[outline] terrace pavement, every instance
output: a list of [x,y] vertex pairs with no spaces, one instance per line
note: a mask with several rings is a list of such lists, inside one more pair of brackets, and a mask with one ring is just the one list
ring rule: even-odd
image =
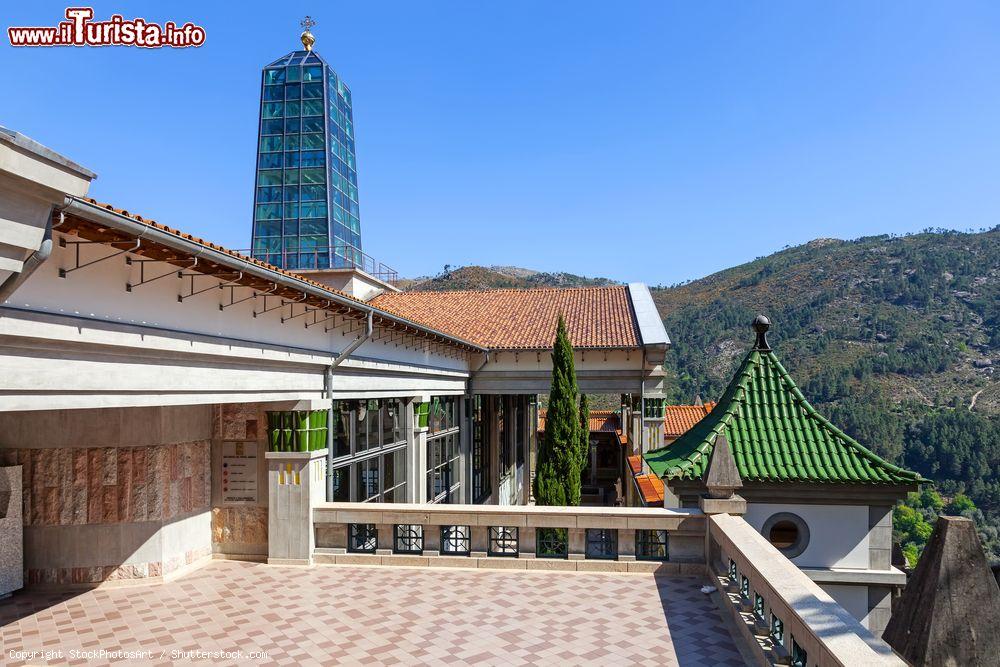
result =
[[[568,664],[717,666],[745,664],[711,597],[699,592],[700,578],[652,575],[423,568],[323,566],[311,568],[282,567],[231,561],[214,561],[172,582],[136,587],[102,588],[76,592],[23,591],[0,603],[0,664],[46,664],[43,653],[29,659],[12,651],[52,651],[47,664],[267,664],[274,665],[351,664]],[[134,651],[123,661],[97,651]],[[91,652],[74,656],[73,649]],[[227,652],[191,654],[185,651]]]

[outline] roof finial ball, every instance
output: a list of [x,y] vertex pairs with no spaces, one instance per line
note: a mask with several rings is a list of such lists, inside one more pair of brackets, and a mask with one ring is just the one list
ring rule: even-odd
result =
[[771,349],[766,337],[768,331],[771,325],[770,319],[761,313],[753,320],[752,327],[756,334],[755,349],[762,351],[770,351]]
[[300,37],[302,43],[306,51],[311,52],[315,42],[315,38],[309,29],[317,23],[308,15],[299,23],[304,29]]

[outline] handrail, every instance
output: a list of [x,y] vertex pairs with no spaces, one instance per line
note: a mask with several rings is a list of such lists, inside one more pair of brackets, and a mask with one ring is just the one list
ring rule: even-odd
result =
[[320,502],[313,508],[313,523],[365,523],[382,524],[409,523],[431,525],[499,525],[528,527],[539,526],[557,528],[665,529],[704,536],[704,515],[699,509],[680,509],[625,507],[583,507],[513,506],[464,504],[431,504]]
[[444,562],[452,566],[635,572],[660,572],[704,576],[705,515],[698,509],[571,507],[326,502],[316,504],[311,511],[315,537],[314,562],[346,564],[419,565],[430,566]]
[[805,652],[809,665],[904,665],[888,646],[874,637],[858,620],[781,553],[741,517],[718,513],[708,518],[709,542],[709,567],[720,572],[719,580],[726,585],[733,597],[724,596],[730,603],[737,599],[742,620],[757,626],[757,633],[771,652],[796,659],[795,651]]
[[398,282],[399,276],[396,270],[375,259],[360,249],[349,244],[335,244],[333,245],[282,249],[274,251],[265,248],[239,249],[234,251],[288,270],[309,270],[333,268],[353,268],[364,272],[378,279],[391,284]]

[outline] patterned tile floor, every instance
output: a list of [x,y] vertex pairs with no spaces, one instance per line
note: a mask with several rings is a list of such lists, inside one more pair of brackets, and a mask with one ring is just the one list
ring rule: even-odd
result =
[[[134,588],[108,588],[74,593],[22,592],[0,603],[0,664],[261,664],[280,665],[363,664],[619,665],[634,664],[691,666],[744,664],[711,598],[700,593],[697,578],[613,574],[327,566],[303,569],[224,561],[215,561],[171,583]],[[39,651],[32,657],[18,651]]]

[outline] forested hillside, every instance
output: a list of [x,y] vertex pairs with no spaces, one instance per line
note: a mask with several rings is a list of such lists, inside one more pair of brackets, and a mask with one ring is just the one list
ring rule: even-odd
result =
[[948,498],[964,492],[986,516],[983,533],[995,558],[1000,557],[1000,415],[1000,365],[1000,228],[982,233],[931,232],[899,238],[880,236],[851,241],[819,240],[682,285],[652,290],[674,346],[668,360],[674,378],[672,399],[684,403],[699,394],[706,399],[717,397],[752,339],[748,324],[757,312],[772,318],[771,343],[810,401],[839,426],[870,448],[935,480],[938,491]]
[[492,267],[470,266],[453,268],[449,266],[440,274],[433,277],[424,277],[401,281],[400,288],[417,291],[434,291],[511,288],[560,287],[600,286],[616,284],[615,282],[604,278],[588,278],[567,273],[548,273],[513,267]]
[[[929,232],[903,237],[878,236],[849,241],[817,240],[681,285],[651,290],[673,344],[668,360],[672,401],[717,400],[752,340],[749,324],[761,312],[772,319],[770,342],[809,400],[836,424],[873,450],[934,480],[938,491],[948,500],[963,492],[986,515],[979,520],[994,559],[1000,559],[1000,227],[983,233]],[[464,267],[421,282],[415,289],[454,289],[602,284],[610,281],[505,268]],[[932,520],[934,508],[924,501],[914,509]]]

